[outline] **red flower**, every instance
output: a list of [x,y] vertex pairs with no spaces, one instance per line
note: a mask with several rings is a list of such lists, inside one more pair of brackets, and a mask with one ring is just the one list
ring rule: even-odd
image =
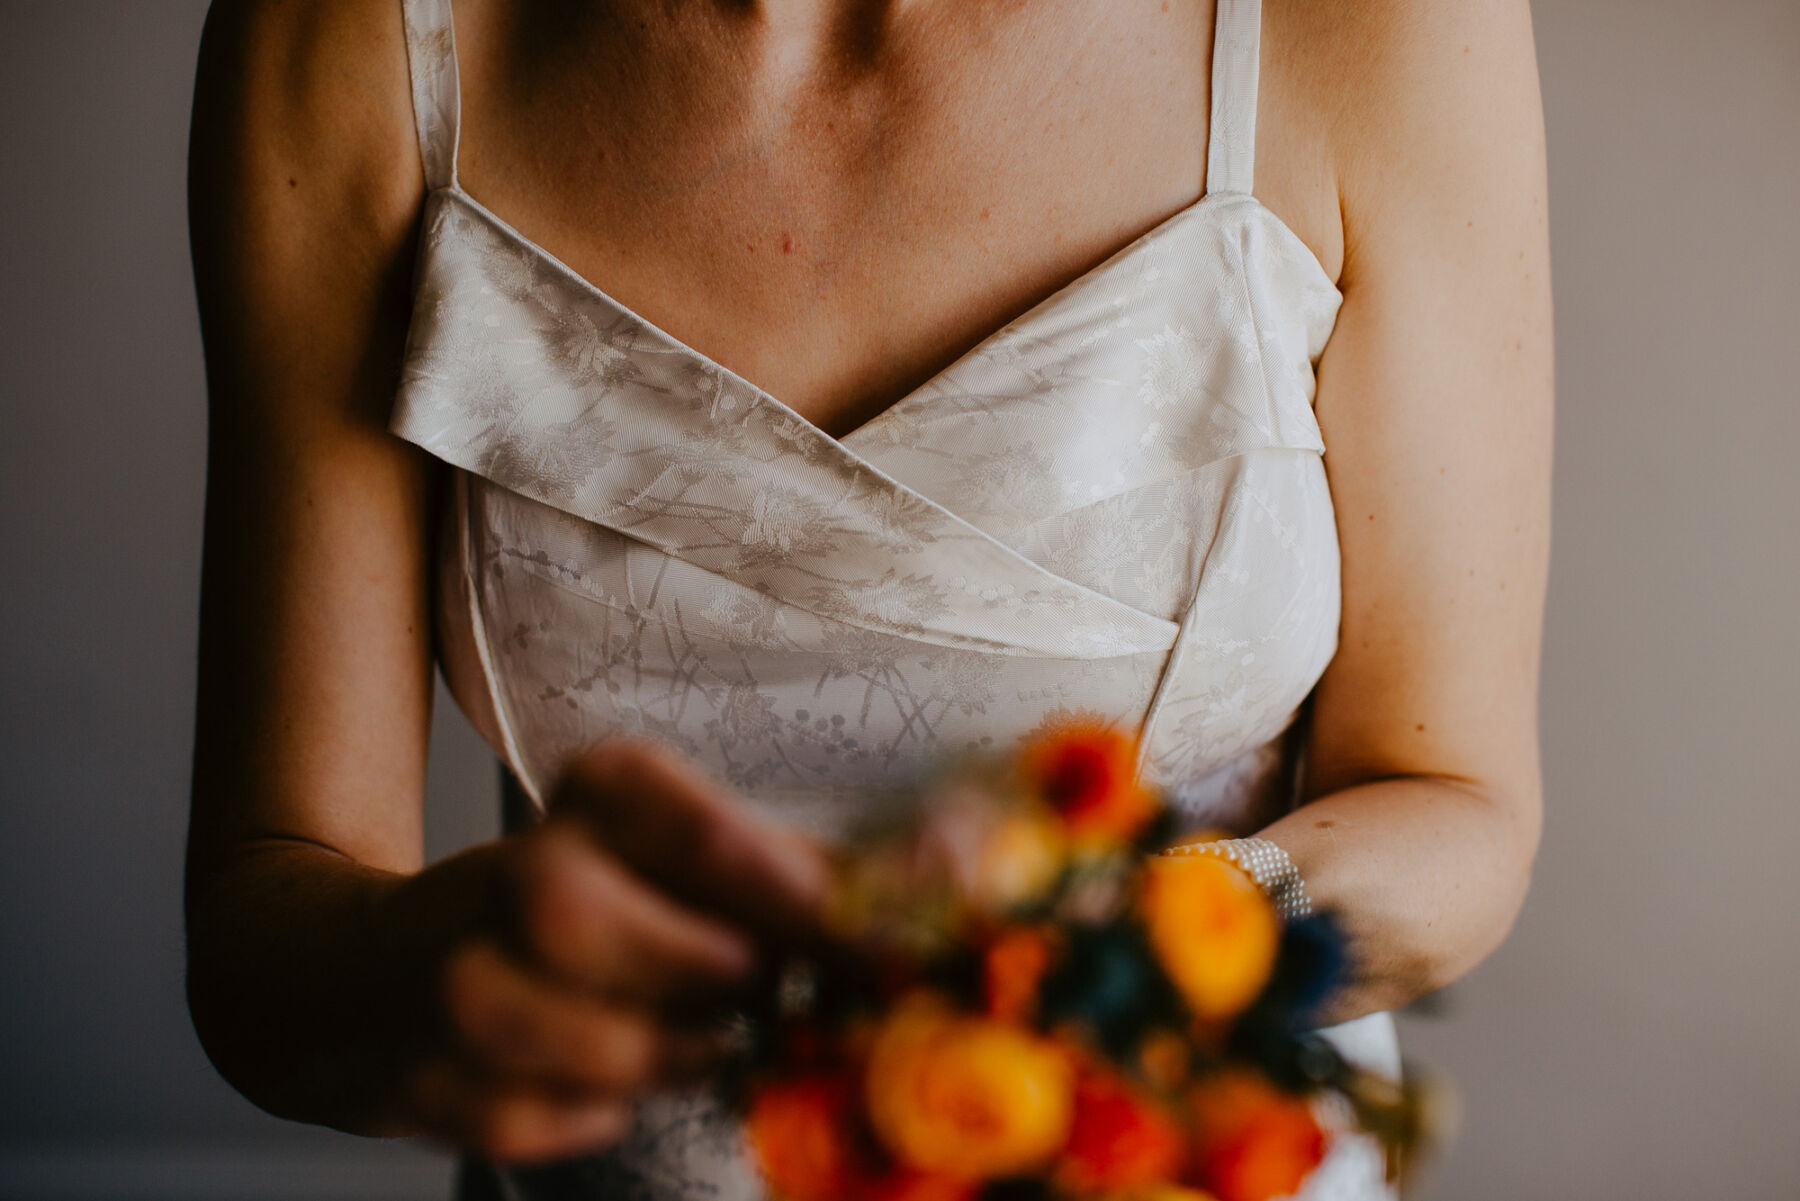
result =
[[1060,814],[1071,837],[1078,842],[1126,842],[1139,832],[1157,810],[1156,796],[1138,782],[1136,771],[1137,749],[1133,739],[1098,721],[1068,719],[1027,741],[1020,757],[1028,784]]
[[1070,1136],[1056,1170],[1059,1183],[1076,1194],[1137,1190],[1172,1179],[1180,1170],[1187,1151],[1182,1131],[1169,1111],[1148,1097],[1117,1073],[1095,1065],[1083,1071],[1076,1085],[1074,1116]]
[[1233,1069],[1209,1076],[1190,1092],[1197,1141],[1196,1170],[1199,1183],[1222,1201],[1266,1201],[1296,1193],[1327,1152],[1330,1142],[1305,1099],[1282,1093],[1260,1075],[1248,1069]]
[[853,1081],[845,1074],[820,1072],[772,1082],[763,1086],[752,1101],[744,1127],[764,1177],[782,1201],[839,1201],[849,1195],[851,1183],[861,1174],[858,1149],[847,1119],[853,1113],[857,1098]]

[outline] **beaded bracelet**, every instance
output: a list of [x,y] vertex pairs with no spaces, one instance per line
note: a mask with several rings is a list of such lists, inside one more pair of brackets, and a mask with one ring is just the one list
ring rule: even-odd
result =
[[1243,838],[1185,844],[1164,848],[1163,855],[1213,855],[1229,861],[1246,873],[1266,895],[1283,921],[1307,917],[1312,914],[1312,903],[1298,870],[1286,852],[1278,845],[1268,840],[1256,838]]

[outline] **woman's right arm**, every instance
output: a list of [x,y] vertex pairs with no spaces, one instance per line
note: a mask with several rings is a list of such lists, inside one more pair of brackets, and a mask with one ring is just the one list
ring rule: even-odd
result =
[[435,498],[431,461],[385,431],[406,333],[422,185],[398,0],[295,6],[243,0],[213,5],[199,55],[190,150],[190,232],[208,375],[209,442],[196,737],[186,883],[190,1007],[201,1042],[222,1074],[253,1102],[279,1115],[369,1134],[428,1133],[508,1159],[576,1151],[617,1134],[634,1090],[702,1066],[710,1040],[682,1011],[746,979],[756,934],[802,927],[821,878],[817,860],[800,841],[753,823],[710,783],[643,747],[601,747],[571,765],[541,826],[421,870],[423,794],[432,684],[429,585]]

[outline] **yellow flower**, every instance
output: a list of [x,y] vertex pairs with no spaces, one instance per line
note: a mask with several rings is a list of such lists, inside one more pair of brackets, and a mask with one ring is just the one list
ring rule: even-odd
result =
[[1280,941],[1280,920],[1253,880],[1229,862],[1209,856],[1151,857],[1144,867],[1139,901],[1149,940],[1160,963],[1198,1017],[1210,1023],[1232,1018],[1253,1002],[1269,979]]
[[1005,1021],[960,1014],[929,993],[903,999],[884,1021],[871,1044],[866,1077],[866,1099],[871,1126],[892,1155],[912,1167],[970,1180],[1026,1172],[1042,1166],[1062,1145],[1068,1134],[1073,1108],[1074,1068],[1063,1049]]
[[1003,815],[988,834],[980,855],[980,873],[975,885],[978,902],[988,909],[1003,909],[1037,900],[1049,889],[1064,866],[1066,851],[1061,829],[1054,817],[1033,809]]

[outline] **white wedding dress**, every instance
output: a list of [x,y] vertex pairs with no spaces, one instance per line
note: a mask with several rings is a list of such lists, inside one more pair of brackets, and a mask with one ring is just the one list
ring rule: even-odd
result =
[[[403,0],[415,106],[427,179],[414,311],[391,430],[458,469],[439,547],[438,639],[449,688],[537,807],[568,754],[610,734],[649,735],[692,757],[768,813],[828,837],[866,816],[912,769],[968,747],[1004,748],[1060,713],[1100,713],[1141,734],[1144,770],[1197,822],[1250,833],[1292,805],[1297,714],[1335,650],[1339,613],[1339,547],[1312,401],[1315,367],[1342,297],[1306,245],[1251,194],[1260,15],[1258,0],[1219,0],[1206,195],[993,334],[900,402],[842,439],[829,436],[770,395],[630,312],[462,191],[456,180],[459,92],[450,0]],[[610,1154],[526,1172],[468,1163],[466,1196],[652,1201],[760,1196],[733,1123],[701,1100],[671,1097],[646,1104],[630,1137]],[[1342,1138],[1303,1196],[1338,1201],[1388,1198],[1371,1143]],[[1351,1057],[1391,1073],[1399,1070],[1391,1020],[1383,1013],[1327,1032]]]

